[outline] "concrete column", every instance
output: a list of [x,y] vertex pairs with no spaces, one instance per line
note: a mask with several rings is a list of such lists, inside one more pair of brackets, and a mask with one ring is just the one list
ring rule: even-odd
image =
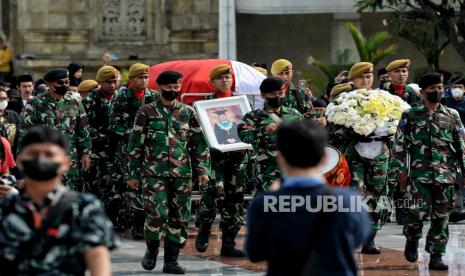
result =
[[218,47],[219,51],[218,56],[221,59],[225,59],[236,60],[237,55],[236,42],[236,33],[235,10],[235,0],[219,0],[219,14],[218,19],[219,23],[218,30]]
[[355,62],[359,60],[358,53],[355,44],[349,31],[346,29],[345,24],[349,22],[353,23],[356,27],[360,28],[361,24],[359,15],[355,13],[333,13],[333,19],[331,29],[331,56],[332,60],[336,60],[336,54],[338,50],[341,51],[347,48],[351,50],[351,57],[350,62]]

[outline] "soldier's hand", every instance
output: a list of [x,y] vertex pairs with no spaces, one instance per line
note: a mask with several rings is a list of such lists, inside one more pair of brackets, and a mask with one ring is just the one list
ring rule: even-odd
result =
[[0,198],[5,196],[12,188],[11,186],[7,185],[1,185],[0,183]]
[[138,190],[139,186],[139,180],[135,179],[128,180],[128,187],[129,185],[132,189],[137,190]]
[[324,117],[320,117],[322,118],[318,118],[316,121],[316,123],[320,126],[324,128],[326,126],[327,122],[326,118]]
[[199,176],[198,180],[200,184],[207,184],[209,181],[209,177],[206,175],[203,175]]
[[399,183],[400,187],[399,186],[400,191],[405,191],[407,185],[408,179],[408,173],[404,172],[402,172],[398,174],[397,179]]
[[275,123],[271,123],[273,124],[270,124],[265,127],[265,131],[266,133],[270,133],[275,132],[277,128],[277,124]]
[[82,167],[84,171],[88,171],[90,168],[91,164],[91,160],[90,156],[86,155],[81,158],[82,166]]
[[217,186],[216,189],[216,194],[217,198],[222,199],[224,199],[224,187],[222,186]]
[[282,185],[281,181],[279,179],[277,180],[276,180],[270,185],[269,190],[270,191],[276,191],[280,189]]

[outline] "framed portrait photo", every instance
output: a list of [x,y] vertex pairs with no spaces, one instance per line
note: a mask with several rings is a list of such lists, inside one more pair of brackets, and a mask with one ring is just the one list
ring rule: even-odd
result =
[[241,141],[238,134],[237,127],[239,123],[247,112],[252,111],[246,95],[244,96],[238,96],[194,102],[194,106],[197,112],[208,143],[210,147],[215,148],[223,152],[233,151],[247,149],[252,149],[251,145]]

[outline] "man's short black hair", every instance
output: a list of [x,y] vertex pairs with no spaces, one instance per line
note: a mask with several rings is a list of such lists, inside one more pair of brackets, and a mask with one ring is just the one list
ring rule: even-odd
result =
[[48,126],[40,125],[39,126],[35,126],[31,128],[22,140],[20,146],[21,149],[23,149],[29,145],[39,143],[49,143],[54,144],[62,148],[68,153],[68,143],[65,136],[59,131],[55,129]]
[[301,168],[309,168],[317,166],[320,162],[324,155],[326,146],[328,139],[328,135],[327,130],[308,120],[304,120],[302,121],[298,121],[284,122],[279,125],[277,132],[277,145],[279,150],[286,161],[291,166]]

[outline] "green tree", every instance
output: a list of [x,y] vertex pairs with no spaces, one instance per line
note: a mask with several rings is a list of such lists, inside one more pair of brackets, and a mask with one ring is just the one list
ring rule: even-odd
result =
[[367,39],[363,35],[361,31],[351,23],[346,23],[346,28],[350,33],[356,46],[359,56],[360,60],[370,62],[375,65],[385,57],[394,54],[396,50],[396,45],[390,45],[386,47],[382,48],[382,45],[392,37],[388,32],[377,32],[375,33]]
[[389,23],[393,28],[391,30],[396,31],[399,36],[411,42],[425,57],[430,70],[436,70],[440,68],[440,57],[444,52],[445,47],[450,44],[450,41],[443,35],[434,19],[426,18],[419,18],[407,11],[408,12],[397,12],[390,18]]
[[[399,13],[404,14],[408,14],[416,28],[420,29],[422,26],[425,30],[425,34],[433,26],[439,30],[445,38],[445,41],[450,41],[450,43],[465,62],[465,0],[381,0],[357,0],[356,5],[359,12],[370,10],[374,12],[380,9],[388,9],[394,11],[394,16]],[[422,23],[428,22],[427,25]],[[418,23],[415,19],[419,19]]]

